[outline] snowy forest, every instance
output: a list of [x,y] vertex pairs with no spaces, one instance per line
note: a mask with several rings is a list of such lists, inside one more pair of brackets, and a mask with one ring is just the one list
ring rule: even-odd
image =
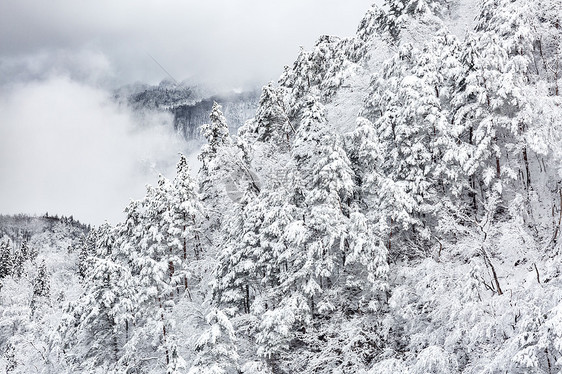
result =
[[36,218],[27,236],[16,230],[0,230],[0,371],[8,373],[166,373],[213,374],[436,373],[562,373],[562,0],[386,0],[383,6],[368,9],[353,38],[321,36],[311,50],[301,50],[292,66],[286,66],[279,79],[263,87],[256,114],[232,136],[219,104],[214,104],[208,120],[199,130],[206,141],[199,154],[200,169],[191,171],[186,156],[179,157],[175,178],[162,178],[147,188],[145,197],[125,206],[126,219],[116,225],[86,226],[68,218]]

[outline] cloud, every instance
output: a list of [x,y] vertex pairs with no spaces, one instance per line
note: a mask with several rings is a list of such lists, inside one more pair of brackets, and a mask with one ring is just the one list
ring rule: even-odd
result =
[[92,1],[54,0],[38,2],[34,0],[7,0],[0,3],[0,59],[17,59],[24,59],[43,54],[55,54],[51,60],[64,65],[65,59],[60,56],[86,51],[107,56],[116,80],[122,83],[134,81],[155,82],[166,76],[147,54],[153,55],[178,81],[185,78],[232,87],[277,79],[285,65],[292,63],[301,44],[309,48],[320,34],[352,35],[372,0],[337,1],[333,0],[296,0],[274,1],[252,0],[168,0],[162,1],[148,0]]
[[105,86],[111,86],[110,82],[114,81],[116,77],[114,76],[111,63],[106,55],[98,50],[84,48],[72,51],[59,49],[47,51],[43,50],[30,55],[5,57],[0,60],[0,86],[30,81],[42,81],[54,76],[67,76],[74,80],[91,84],[106,83]]
[[82,221],[98,224],[107,219],[114,224],[122,218],[122,210],[131,198],[141,198],[144,194],[144,184],[156,184],[158,172],[173,178],[174,163],[178,160],[178,153],[188,151],[186,143],[172,132],[171,118],[164,114],[151,114],[140,118],[114,103],[105,91],[64,77],[54,77],[46,80],[12,86],[10,91],[0,96],[0,205],[3,213],[30,213],[41,214],[47,212],[74,216]]

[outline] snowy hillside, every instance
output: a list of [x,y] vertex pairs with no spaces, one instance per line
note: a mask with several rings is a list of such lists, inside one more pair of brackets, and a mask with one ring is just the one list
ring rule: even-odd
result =
[[[562,1],[504,0],[386,0],[384,6],[368,9],[353,38],[321,36],[312,50],[301,50],[293,65],[285,68],[278,82],[263,87],[255,115],[233,136],[220,105],[214,102],[201,133],[207,141],[200,153],[201,168],[193,179],[186,158],[181,156],[174,179],[163,178],[148,188],[145,197],[126,206],[126,221],[92,230],[77,252],[82,254],[72,277],[78,279],[80,295],[69,297],[63,313],[43,307],[42,316],[58,326],[46,339],[37,326],[33,335],[3,330],[0,342],[5,353],[1,364],[9,372],[88,373],[408,373],[562,373],[562,151]],[[6,272],[13,304],[26,310],[34,297],[17,295],[18,280]],[[41,360],[26,360],[32,336],[41,342]],[[45,286],[34,280],[34,295],[45,298]],[[41,324],[32,312],[25,312],[28,323]]]
[[256,110],[260,93],[256,91],[233,92],[218,94],[200,86],[192,86],[186,83],[177,84],[167,81],[163,81],[157,86],[140,85],[124,86],[115,92],[117,100],[124,102],[138,112],[145,110],[153,110],[169,112],[173,115],[174,130],[179,133],[187,140],[197,140],[202,139],[198,128],[208,120],[208,115],[215,101],[222,105],[224,114],[228,121],[231,132],[235,134],[245,121],[252,118]]
[[90,228],[69,217],[48,216],[36,217],[24,215],[0,216],[0,341],[2,345],[2,362],[0,367],[2,372],[56,372],[60,370],[49,361],[50,341],[60,322],[66,304],[71,300],[77,299],[83,290],[78,271],[85,260],[80,252]]

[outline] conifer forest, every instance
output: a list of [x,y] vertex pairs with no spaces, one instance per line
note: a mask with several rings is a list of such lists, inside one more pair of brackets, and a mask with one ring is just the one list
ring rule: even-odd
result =
[[254,116],[233,134],[219,104],[215,102],[199,133],[205,141],[198,155],[200,167],[193,171],[186,156],[178,155],[175,177],[155,180],[141,199],[124,202],[125,218],[117,224],[87,225],[67,216],[0,216],[0,371],[5,373],[332,374],[562,373],[562,0],[387,0],[366,10],[353,37],[320,36],[312,49],[301,49],[293,64],[282,69],[279,80],[263,86]]

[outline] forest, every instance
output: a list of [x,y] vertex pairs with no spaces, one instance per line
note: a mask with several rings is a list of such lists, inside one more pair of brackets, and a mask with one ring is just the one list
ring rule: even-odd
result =
[[369,8],[352,38],[321,36],[311,50],[301,49],[292,66],[285,67],[278,81],[264,85],[255,115],[232,136],[218,102],[213,105],[208,122],[199,128],[206,141],[198,155],[202,167],[192,171],[185,156],[180,156],[174,178],[161,177],[140,200],[132,200],[125,208],[126,219],[116,225],[86,226],[68,218],[35,218],[24,239],[20,230],[0,230],[0,369],[7,373],[187,373],[191,374],[458,373],[562,373],[562,0],[385,0],[384,6]]

